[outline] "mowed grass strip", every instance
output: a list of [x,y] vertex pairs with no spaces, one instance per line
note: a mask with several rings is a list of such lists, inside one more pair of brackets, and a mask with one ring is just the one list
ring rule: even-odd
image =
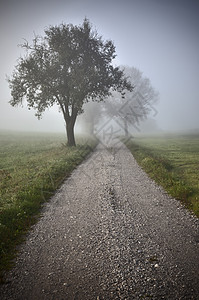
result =
[[191,135],[177,135],[149,137],[137,137],[133,140],[126,142],[127,147],[129,148],[137,161],[150,177],[163,187],[169,194],[177,199],[181,200],[184,205],[192,211],[199,217],[199,134]]
[[12,266],[12,261],[15,256],[16,247],[23,239],[24,235],[37,218],[42,204],[49,199],[67,176],[69,176],[73,169],[93,150],[96,145],[96,141],[83,139],[78,141],[78,146],[70,148],[65,145],[65,135],[51,134],[34,134],[10,133],[0,132],[0,275],[2,280],[4,271],[8,269]]

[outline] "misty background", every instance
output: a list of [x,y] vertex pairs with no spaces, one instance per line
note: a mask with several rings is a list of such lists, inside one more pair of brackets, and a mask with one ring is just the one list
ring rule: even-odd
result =
[[[82,24],[84,18],[87,17],[99,34],[105,39],[111,39],[116,47],[117,58],[114,63],[118,65],[126,65],[137,68],[142,71],[144,76],[149,78],[153,87],[159,92],[159,101],[156,105],[157,115],[151,114],[149,123],[163,131],[180,131],[199,130],[199,33],[199,0],[125,0],[121,1],[115,0],[37,0],[33,1],[23,0],[8,0],[0,3],[0,35],[1,39],[0,56],[0,81],[1,85],[0,96],[0,129],[6,129],[40,131],[65,132],[64,121],[62,116],[56,107],[47,110],[40,121],[34,116],[34,110],[29,111],[24,103],[24,108],[12,108],[8,102],[11,98],[6,76],[11,76],[20,55],[24,56],[24,51],[16,45],[22,44],[25,39],[31,42],[35,34],[43,36],[45,27],[62,23]],[[142,125],[143,130],[150,125]]]

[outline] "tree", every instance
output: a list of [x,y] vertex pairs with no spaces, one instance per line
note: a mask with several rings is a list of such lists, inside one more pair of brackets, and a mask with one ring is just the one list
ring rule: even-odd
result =
[[79,118],[77,122],[78,123],[85,129],[86,133],[87,133],[92,136],[94,135],[94,131],[95,127],[99,122],[102,117],[102,103],[94,102],[89,102],[84,105],[84,111]]
[[124,96],[121,92],[121,94],[116,91],[108,98],[104,105],[105,112],[109,116],[118,118],[122,121],[125,134],[126,137],[130,133],[128,128],[130,125],[137,129],[140,121],[142,121],[147,118],[147,117],[153,108],[153,106],[158,100],[158,92],[153,88],[149,79],[143,76],[142,72],[136,68],[132,67],[122,67],[125,75],[129,80],[134,87],[133,91],[127,91]]
[[33,40],[32,46],[26,41],[22,46],[26,51],[26,56],[20,58],[11,79],[8,79],[11,90],[12,99],[9,103],[13,106],[21,105],[25,98],[29,109],[34,108],[36,111],[36,116],[40,118],[45,109],[57,103],[63,115],[66,125],[67,138],[69,146],[75,146],[74,127],[77,117],[82,111],[83,104],[91,100],[96,101],[103,101],[106,97],[110,95],[112,90],[117,90],[121,92],[125,89],[132,90],[132,86],[124,76],[123,72],[117,67],[113,67],[112,60],[116,57],[115,52],[115,47],[111,41],[103,41],[101,36],[98,36],[97,32],[93,31],[89,21],[86,18],[81,26],[75,26],[71,24],[66,25],[52,26],[45,30],[45,37],[36,36]]

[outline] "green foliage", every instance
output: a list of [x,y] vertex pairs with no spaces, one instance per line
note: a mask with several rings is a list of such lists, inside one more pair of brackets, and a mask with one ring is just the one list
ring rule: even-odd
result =
[[17,244],[21,242],[24,234],[37,219],[42,204],[50,198],[63,181],[71,172],[86,156],[96,145],[96,140],[89,140],[89,143],[84,140],[79,140],[80,144],[76,147],[72,147],[68,148],[64,143],[65,139],[63,135],[37,134],[7,134],[0,131],[0,273],[2,274],[5,269],[11,266],[14,255],[14,250]]
[[31,46],[26,42],[22,46],[27,52],[25,56],[20,58],[13,74],[12,78],[8,80],[11,91],[12,98],[10,104],[14,106],[21,104],[25,97],[29,109],[34,108],[38,117],[49,107],[57,103],[62,113],[66,124],[69,146],[75,145],[74,134],[74,126],[77,115],[82,112],[82,108],[84,103],[90,100],[100,101],[110,94],[110,89],[117,90],[121,92],[125,89],[132,90],[132,86],[124,76],[122,71],[112,65],[112,61],[115,57],[115,47],[111,41],[105,41],[93,31],[88,20],[86,18],[81,26],[78,26],[61,24],[60,26],[51,26],[45,30],[45,37],[35,37]]
[[142,166],[152,179],[165,188],[168,193],[177,199],[181,200],[183,204],[191,210],[199,217],[199,172],[198,174],[199,166],[199,135],[182,135],[180,136],[176,136],[137,138],[133,141],[127,143],[127,145],[140,165]]

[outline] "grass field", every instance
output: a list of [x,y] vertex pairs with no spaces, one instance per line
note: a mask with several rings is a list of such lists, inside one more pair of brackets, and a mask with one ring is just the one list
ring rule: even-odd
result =
[[10,267],[15,254],[15,247],[22,241],[24,234],[36,220],[42,204],[50,198],[56,189],[71,172],[86,156],[95,146],[97,141],[91,140],[87,143],[85,139],[77,141],[79,144],[77,147],[69,148],[65,145],[66,139],[65,135],[53,134],[39,134],[0,132],[0,270],[1,278],[4,271]]
[[177,199],[181,200],[184,205],[195,213],[199,218],[199,134],[191,135],[173,135],[150,137],[138,137],[128,142],[127,145],[138,162],[149,175],[152,178],[159,184],[171,195]]

